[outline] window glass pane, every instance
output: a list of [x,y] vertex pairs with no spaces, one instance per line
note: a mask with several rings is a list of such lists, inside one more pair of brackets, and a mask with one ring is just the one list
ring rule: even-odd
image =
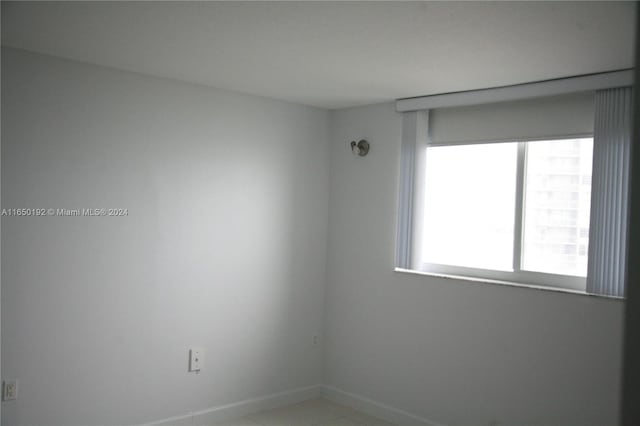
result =
[[456,146],[428,147],[426,155],[424,225],[422,262],[497,270],[512,270],[513,256],[515,189],[517,158],[517,143],[500,143]]
[[525,198],[523,248],[523,269],[527,270],[565,275],[586,276],[590,211],[591,178],[593,138],[556,141],[528,142],[525,181]]

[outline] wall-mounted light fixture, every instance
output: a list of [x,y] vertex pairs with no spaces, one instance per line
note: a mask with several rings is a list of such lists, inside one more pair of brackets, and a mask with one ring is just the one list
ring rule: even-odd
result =
[[353,140],[350,144],[352,152],[355,155],[361,156],[363,157],[367,155],[370,147],[368,142],[363,139],[358,142],[354,141]]

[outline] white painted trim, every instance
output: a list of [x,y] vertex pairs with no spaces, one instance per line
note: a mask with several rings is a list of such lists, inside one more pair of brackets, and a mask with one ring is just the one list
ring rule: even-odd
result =
[[441,274],[453,276],[464,276],[495,281],[515,283],[522,283],[526,285],[560,288],[583,292],[586,290],[586,277],[553,274],[519,269],[517,270],[505,271],[484,269],[452,265],[448,265],[428,263],[424,263],[418,267],[412,269],[428,273]]
[[518,142],[515,191],[514,228],[513,255],[513,262],[512,267],[515,272],[520,272],[522,264],[523,238],[524,231],[523,227],[524,221],[524,198],[526,189],[525,184],[525,174],[528,145],[526,142]]
[[355,409],[400,426],[446,426],[446,425],[424,418],[356,394],[350,393],[329,385],[314,385],[246,400],[235,403],[223,405],[138,425],[139,426],[203,426],[244,416],[266,410],[285,406],[320,397]]
[[566,288],[546,286],[491,279],[450,274],[444,273],[428,272],[416,270],[399,268],[395,268],[394,272],[413,275],[446,279],[461,282],[488,284],[503,286],[519,287],[520,288],[555,292],[560,293],[565,293],[582,296],[603,298],[615,300],[624,301],[621,297],[588,293],[583,291]]
[[139,425],[137,426],[192,426],[209,425],[215,422],[227,420],[243,416],[261,411],[285,406],[307,400],[320,397],[322,387],[319,385],[315,385],[272,394],[229,404],[209,408],[182,415],[175,416]]
[[400,99],[396,101],[396,112],[404,112],[441,108],[492,103],[566,94],[585,91],[592,91],[616,87],[632,86],[633,82],[633,69],[624,70],[542,81],[508,86],[484,89],[441,94],[411,98]]
[[139,425],[137,426],[161,426],[159,425],[165,426],[192,425],[193,417],[191,413],[183,415],[174,416],[153,422]]
[[445,426],[444,424],[435,422],[373,400],[359,395],[344,391],[335,387],[327,385],[322,385],[322,396],[329,400],[355,409],[400,426]]

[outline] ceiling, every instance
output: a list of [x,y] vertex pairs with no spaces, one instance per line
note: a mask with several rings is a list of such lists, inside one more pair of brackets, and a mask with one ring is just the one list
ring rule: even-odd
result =
[[634,2],[220,2],[10,2],[2,1],[2,45],[8,46],[116,68],[186,81],[330,109],[373,103],[414,96],[491,87],[633,67]]

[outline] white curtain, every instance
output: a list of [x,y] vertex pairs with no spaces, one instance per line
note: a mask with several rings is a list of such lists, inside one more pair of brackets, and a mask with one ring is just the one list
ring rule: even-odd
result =
[[626,251],[629,181],[629,162],[631,137],[632,91],[631,87],[597,90],[595,100],[594,143],[589,251],[589,260],[587,282],[587,292],[594,294],[619,297],[624,297],[624,284],[626,264]]

